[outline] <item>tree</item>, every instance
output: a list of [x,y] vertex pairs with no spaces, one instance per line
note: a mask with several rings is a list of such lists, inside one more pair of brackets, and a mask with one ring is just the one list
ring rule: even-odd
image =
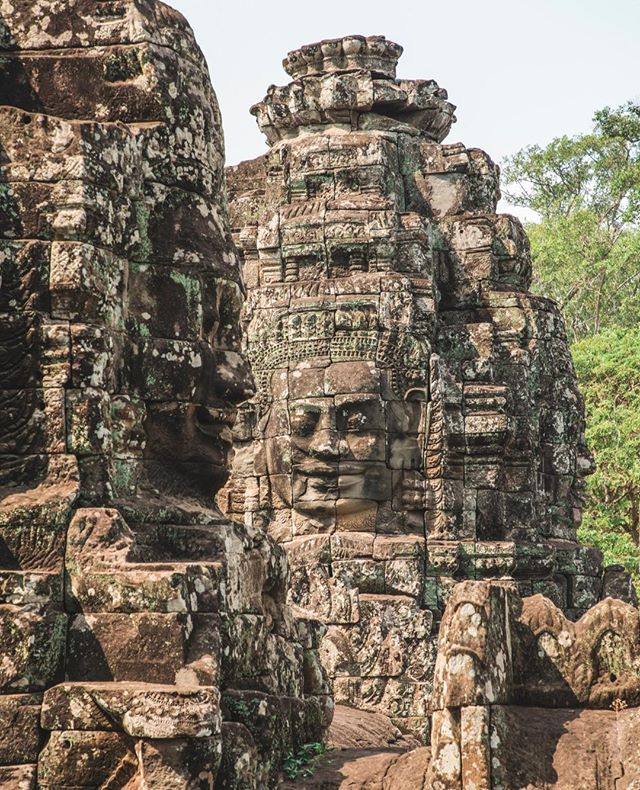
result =
[[505,163],[504,174],[507,185],[506,198],[513,204],[531,209],[539,215],[540,221],[529,228],[536,273],[535,289],[555,299],[563,309],[570,337],[575,340],[609,327],[634,325],[640,321],[640,104],[630,103],[616,110],[607,108],[595,113],[593,132],[571,138],[565,136],[554,139],[547,147],[528,146]]
[[608,560],[620,562],[637,574],[640,557],[640,326],[629,329],[610,329],[582,340],[573,345],[572,352],[586,405],[587,417],[587,440],[596,460],[596,470],[588,482],[588,503],[580,537],[601,546]]
[[581,136],[555,138],[547,147],[529,146],[507,161],[504,172],[508,188],[505,196],[512,204],[532,209],[540,220],[528,226],[534,262],[534,289],[556,300],[563,309],[579,381],[587,404],[587,440],[596,460],[596,471],[588,481],[586,506],[580,536],[585,542],[597,544],[604,552],[606,561],[623,563],[640,584],[640,104],[630,103],[616,110],[606,108],[595,114],[592,132]]

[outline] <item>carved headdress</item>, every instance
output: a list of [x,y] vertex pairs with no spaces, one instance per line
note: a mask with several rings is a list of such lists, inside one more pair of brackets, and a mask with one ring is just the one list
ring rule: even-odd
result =
[[329,279],[304,285],[283,284],[277,287],[278,297],[273,300],[274,307],[259,307],[250,301],[246,316],[249,341],[247,352],[255,374],[260,406],[264,409],[270,401],[269,384],[272,372],[303,361],[323,359],[329,362],[372,361],[379,368],[389,371],[392,390],[399,400],[404,399],[410,390],[428,388],[431,347],[429,336],[430,315],[423,300],[426,282],[393,273],[377,274],[361,274],[347,279]]

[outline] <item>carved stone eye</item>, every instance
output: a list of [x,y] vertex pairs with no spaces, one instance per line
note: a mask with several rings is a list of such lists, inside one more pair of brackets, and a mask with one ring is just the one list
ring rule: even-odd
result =
[[315,432],[320,416],[320,411],[313,409],[299,409],[292,412],[291,417],[291,429],[293,434],[299,436],[309,436]]
[[369,420],[365,410],[361,408],[348,408],[338,409],[337,418],[337,428],[341,431],[358,431],[369,427],[370,420]]

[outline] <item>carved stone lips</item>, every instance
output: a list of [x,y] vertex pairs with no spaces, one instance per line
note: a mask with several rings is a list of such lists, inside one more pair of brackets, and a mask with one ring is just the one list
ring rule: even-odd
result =
[[340,464],[322,464],[315,460],[304,462],[300,464],[296,464],[295,469],[299,474],[303,474],[309,478],[333,478],[346,476],[360,479],[367,470],[367,464],[359,463],[348,463],[340,462]]
[[351,477],[360,477],[364,475],[366,471],[371,470],[371,465],[366,463],[356,463],[340,462],[340,476],[342,477],[346,476]]
[[197,425],[199,432],[211,437],[231,441],[231,431],[234,426],[237,414],[237,410],[232,408],[228,409],[215,408],[200,406],[197,412]]
[[303,474],[307,477],[320,478],[337,478],[339,471],[337,464],[321,464],[314,460],[296,465],[296,471],[301,474]]

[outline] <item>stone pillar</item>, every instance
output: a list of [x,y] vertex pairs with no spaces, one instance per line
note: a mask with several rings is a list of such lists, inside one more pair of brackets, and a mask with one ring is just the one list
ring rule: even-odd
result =
[[521,599],[510,582],[462,582],[453,591],[441,623],[433,695],[432,759],[424,781],[433,790],[501,790],[516,787],[614,787],[622,777],[632,785],[640,770],[640,760],[633,744],[640,729],[640,676],[638,658],[640,651],[640,615],[636,607],[607,597],[586,612],[576,623],[570,620],[548,599],[540,595]]
[[226,214],[220,116],[204,61],[186,21],[168,6],[153,0],[0,3],[0,262],[3,290],[0,305],[0,634],[0,719],[8,725],[0,741],[0,785],[8,787],[138,787],[160,788],[263,787],[272,786],[284,753],[321,736],[332,710],[317,655],[321,626],[295,620],[285,603],[287,570],[283,551],[263,533],[228,521],[214,505],[214,494],[225,482],[236,405],[253,393],[253,381],[239,345],[242,283]]

